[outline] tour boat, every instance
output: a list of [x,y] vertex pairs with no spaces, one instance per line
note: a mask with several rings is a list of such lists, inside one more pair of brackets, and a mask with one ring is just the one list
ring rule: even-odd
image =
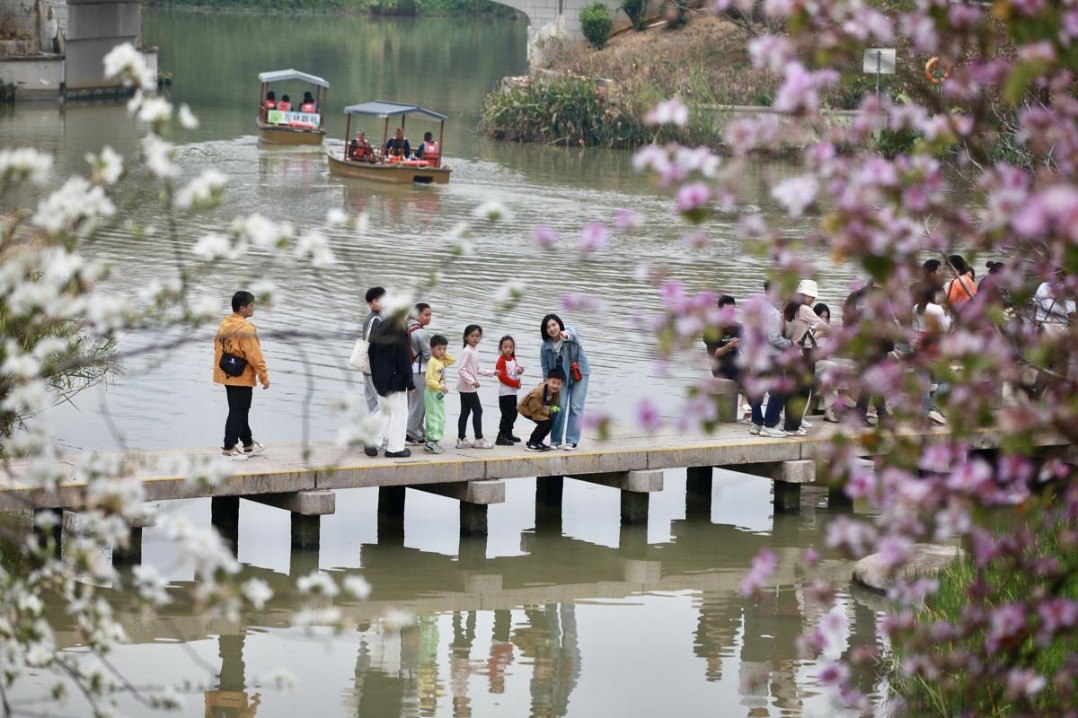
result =
[[[346,107],[344,111],[347,116],[344,147],[340,149],[330,148],[326,150],[330,171],[339,176],[397,184],[417,183],[424,184],[434,183],[445,184],[450,180],[451,168],[443,162],[443,151],[444,126],[447,116],[413,104],[405,104],[381,100]],[[438,137],[433,152],[427,151],[424,157],[395,155],[387,150],[390,137],[390,119],[399,118],[398,128],[403,130],[408,117],[416,117],[439,122]],[[383,140],[380,146],[362,145],[350,138],[352,134],[351,125],[353,115],[383,119]],[[420,140],[412,148],[418,148]]]
[[[289,69],[259,73],[261,85],[260,107],[257,119],[261,140],[267,143],[282,145],[321,145],[325,136],[324,121],[324,111],[329,84],[323,78]],[[286,81],[298,81],[314,86],[314,93],[306,102],[301,95],[294,99],[287,95],[276,96],[276,92],[270,89],[271,84]],[[289,98],[290,105],[282,107],[285,97]]]

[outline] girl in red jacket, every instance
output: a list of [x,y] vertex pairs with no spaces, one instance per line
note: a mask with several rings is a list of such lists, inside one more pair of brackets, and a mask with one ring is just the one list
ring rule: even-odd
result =
[[521,385],[520,377],[525,369],[517,363],[515,355],[515,340],[508,335],[501,338],[499,345],[500,354],[496,366],[499,382],[499,404],[501,415],[498,434],[495,444],[509,446],[522,440],[513,434],[513,428],[517,415],[517,392]]

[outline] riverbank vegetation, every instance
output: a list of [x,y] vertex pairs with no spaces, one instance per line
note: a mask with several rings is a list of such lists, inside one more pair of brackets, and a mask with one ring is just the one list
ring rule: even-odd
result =
[[148,4],[152,7],[171,7],[212,10],[236,10],[274,12],[306,12],[347,13],[396,16],[459,16],[512,18],[520,14],[512,8],[487,0],[151,0]]
[[[1037,506],[1031,515],[1048,512],[1052,519],[1031,528],[1025,524],[983,538],[995,547],[993,561],[980,563],[967,556],[938,574],[939,589],[915,615],[915,621],[893,634],[897,663],[905,663],[904,670],[895,670],[891,683],[892,692],[903,701],[911,715],[947,717],[958,715],[1003,716],[1031,710],[1037,715],[1064,715],[1075,702],[1075,685],[1051,680],[1078,658],[1078,640],[1073,632],[1057,634],[1054,628],[1067,617],[1059,614],[1066,604],[1043,598],[1055,595],[1071,601],[1078,600],[1078,524],[1059,515],[1059,507]],[[1011,662],[969,662],[969,656],[997,654],[1004,645]],[[1010,676],[1049,677],[1032,685]],[[988,620],[993,613],[1007,617],[1007,622]],[[909,657],[931,653],[936,661]],[[1025,569],[1030,566],[1038,567],[1033,573]]]

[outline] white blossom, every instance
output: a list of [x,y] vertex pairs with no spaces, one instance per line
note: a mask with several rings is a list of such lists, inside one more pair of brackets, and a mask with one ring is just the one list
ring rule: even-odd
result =
[[814,202],[819,188],[817,179],[811,175],[805,175],[797,177],[788,178],[772,188],[771,194],[789,213],[794,218],[802,216],[804,210]]
[[133,579],[141,597],[156,606],[163,606],[169,604],[172,600],[167,591],[168,583],[167,577],[161,575],[155,567],[147,564],[140,564],[132,568]]
[[304,593],[309,593],[320,594],[331,598],[339,595],[339,589],[332,577],[327,574],[319,572],[314,572],[297,580],[296,585],[297,589]]
[[53,162],[52,157],[34,149],[26,148],[2,148],[0,152],[0,182],[11,179],[18,180],[25,178],[36,185],[43,185],[48,179]]
[[324,234],[314,231],[309,231],[304,233],[298,238],[294,252],[294,256],[301,259],[310,257],[311,263],[315,268],[324,268],[336,264],[336,258],[331,249],[328,239]]
[[180,105],[178,113],[178,118],[182,128],[191,130],[199,128],[199,121],[196,116],[192,113],[189,106],[185,103]]
[[242,589],[243,594],[254,607],[261,610],[274,594],[268,583],[261,579],[253,578],[248,580],[243,584]]
[[152,134],[145,137],[142,142],[143,152],[147,165],[154,175],[163,180],[172,179],[179,176],[180,170],[179,166],[173,162],[174,146],[158,137]]
[[512,214],[505,205],[499,202],[491,200],[484,203],[476,208],[472,213],[475,218],[495,222],[502,220],[508,220],[512,219]]
[[233,258],[237,256],[230,238],[220,233],[211,232],[198,239],[191,251],[197,257],[205,261],[213,261],[224,258]]
[[115,185],[123,174],[123,157],[109,146],[105,146],[99,156],[88,152],[84,157],[94,170],[94,178],[98,178],[106,184]]
[[147,66],[144,56],[130,42],[115,47],[104,57],[105,77],[110,78],[121,77],[125,86],[135,86],[146,91],[154,90],[156,85],[154,75]]
[[92,185],[87,179],[80,177],[72,177],[59,189],[40,202],[32,221],[34,225],[42,228],[52,234],[79,228],[86,232],[92,231],[96,226],[98,218],[112,216],[115,212],[115,207],[101,187]]
[[669,99],[660,102],[651,110],[645,115],[644,120],[648,125],[657,125],[672,124],[682,128],[688,122],[689,112],[687,107],[677,99]]
[[349,575],[343,579],[342,584],[345,592],[361,600],[366,600],[370,595],[372,588],[368,581],[363,577],[355,575]]
[[200,175],[178,191],[175,200],[176,207],[182,210],[189,210],[196,207],[212,206],[219,201],[228,177],[220,172],[212,168],[203,171]]

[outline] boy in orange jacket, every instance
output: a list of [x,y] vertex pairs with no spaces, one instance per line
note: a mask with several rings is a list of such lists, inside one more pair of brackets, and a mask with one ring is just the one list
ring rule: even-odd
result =
[[[222,455],[226,458],[234,460],[246,460],[250,455],[259,453],[265,449],[264,445],[254,440],[249,424],[249,415],[256,379],[262,383],[264,389],[269,389],[270,383],[267,368],[254,325],[247,320],[254,314],[254,296],[245,290],[234,293],[231,304],[234,313],[223,319],[216,333],[213,378],[214,382],[225,386],[229,410],[226,421]],[[247,362],[243,370],[238,376],[227,374],[220,365],[224,351]],[[242,450],[237,444],[242,441]]]

